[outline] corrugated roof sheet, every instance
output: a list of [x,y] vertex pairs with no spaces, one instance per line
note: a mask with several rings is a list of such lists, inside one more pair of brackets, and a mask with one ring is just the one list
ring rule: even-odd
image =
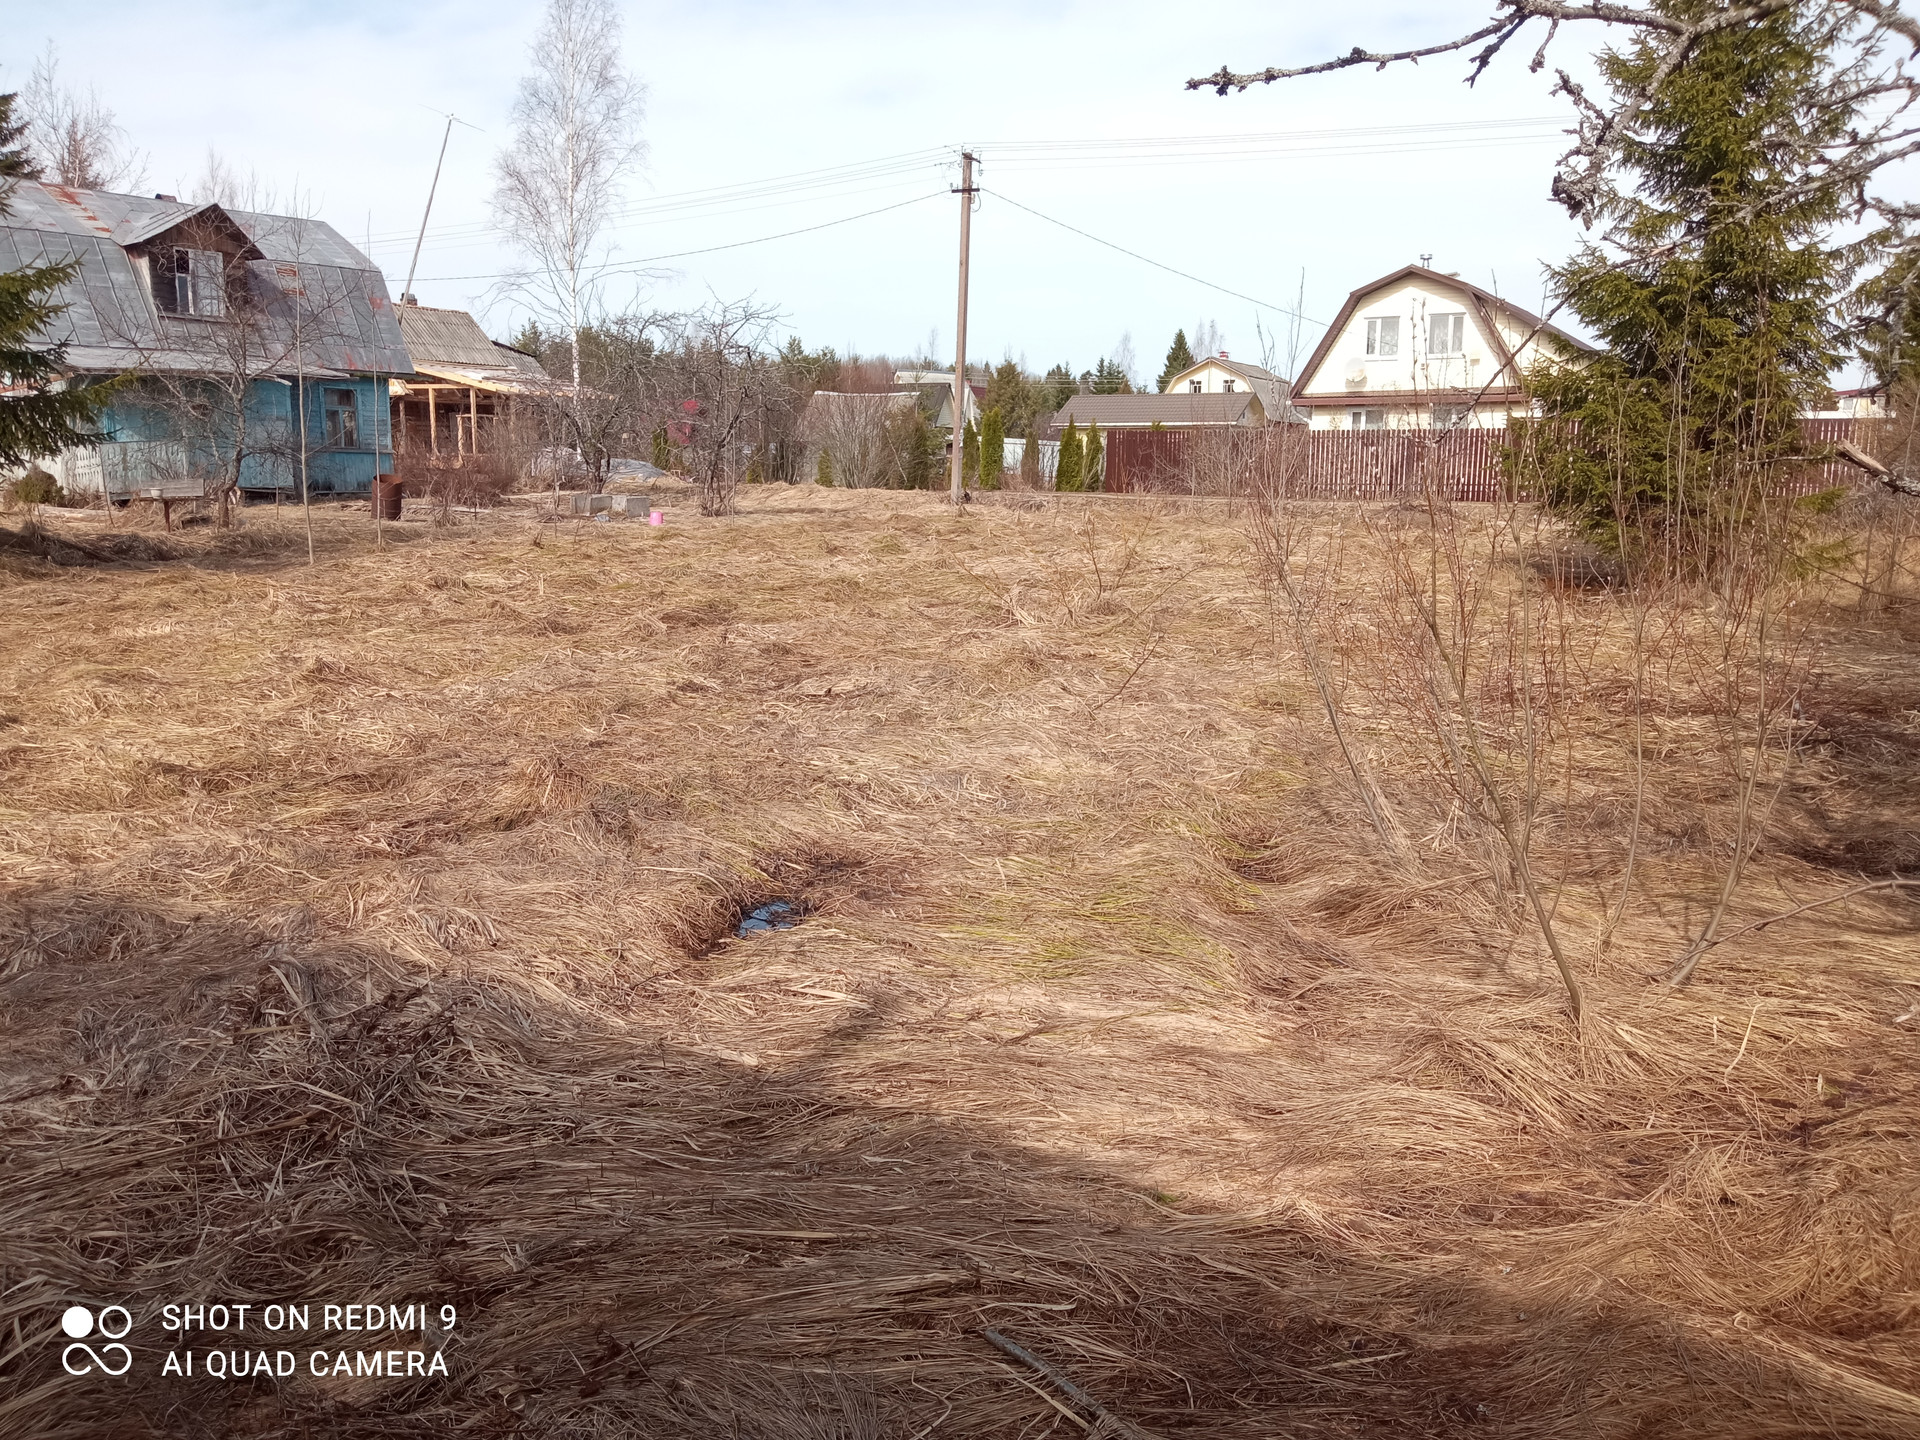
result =
[[1052,429],[1063,430],[1070,422],[1084,428],[1091,420],[1106,428],[1148,427],[1156,422],[1170,426],[1259,423],[1264,418],[1264,406],[1251,416],[1248,409],[1259,406],[1258,397],[1250,392],[1198,394],[1080,394],[1071,397],[1053,417]]
[[258,374],[411,373],[411,365],[382,275],[375,266],[324,222],[21,181],[6,196],[7,213],[0,216],[0,272],[77,261],[79,274],[56,292],[55,301],[68,307],[50,328],[49,339],[68,344],[68,363],[78,371],[161,370],[225,370],[235,362],[234,331],[230,322],[165,315],[155,305],[142,268],[126,247],[161,235],[191,217],[213,210],[229,218],[265,258],[246,262],[249,289],[264,318],[247,338],[247,365]]
[[503,371],[545,379],[546,373],[536,358],[491,340],[470,313],[459,310],[401,304],[396,312],[403,339],[415,364],[466,371]]

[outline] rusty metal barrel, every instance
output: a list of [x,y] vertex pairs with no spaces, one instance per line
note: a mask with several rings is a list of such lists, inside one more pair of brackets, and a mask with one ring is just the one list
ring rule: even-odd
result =
[[376,478],[373,503],[380,520],[397,520],[401,519],[404,483],[398,475],[383,475]]

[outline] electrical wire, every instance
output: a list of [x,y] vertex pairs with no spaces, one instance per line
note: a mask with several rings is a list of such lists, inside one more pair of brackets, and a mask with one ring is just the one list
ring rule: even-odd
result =
[[1035,210],[1003,193],[979,187],[984,194],[989,194],[1029,214],[1124,255],[1192,282],[1266,309],[1324,328],[1327,323],[1312,318],[1293,308],[1264,301],[1172,267]]
[[[810,226],[755,238],[602,266],[595,269],[591,278],[597,280],[610,275],[635,272],[664,261],[730,250],[824,230],[924,202],[951,193],[938,190],[890,205]],[[417,283],[507,279],[515,277],[518,272],[457,276],[421,277]]]
[[[1300,159],[1330,156],[1363,156],[1528,143],[1564,135],[1564,117],[1532,116],[1400,126],[1379,126],[1300,131],[1230,133],[1194,136],[1167,135],[1083,140],[1016,140],[978,146],[1006,168],[1063,171],[1145,165],[1232,163],[1286,153]],[[798,195],[896,177],[903,180],[939,162],[950,162],[953,150],[935,147],[726,185],[651,197],[614,210],[606,217],[610,223],[702,211],[728,210],[777,196]],[[473,221],[429,229],[427,249],[452,248],[448,242],[498,233],[492,221]],[[373,245],[413,241],[414,229],[369,236]]]

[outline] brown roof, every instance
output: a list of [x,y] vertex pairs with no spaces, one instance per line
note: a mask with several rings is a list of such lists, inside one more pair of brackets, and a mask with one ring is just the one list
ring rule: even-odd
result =
[[[1475,306],[1483,330],[1501,358],[1500,374],[1512,369],[1515,360],[1494,320],[1501,313],[1525,328],[1552,337],[1578,352],[1598,353],[1596,348],[1523,308],[1465,280],[1418,265],[1409,265],[1353,290],[1299,374],[1302,386],[1311,382],[1363,297],[1406,278],[1464,291]],[[1293,402],[1302,405],[1314,403],[1309,397],[1295,392]]]
[[1315,395],[1293,396],[1292,404],[1303,409],[1424,405],[1436,403],[1460,404],[1465,403],[1497,404],[1518,402],[1527,398],[1525,390],[1519,386],[1503,385],[1495,387],[1437,387],[1415,390],[1371,391],[1361,390]]
[[1105,428],[1147,428],[1156,422],[1168,426],[1265,424],[1265,408],[1251,391],[1209,394],[1080,394],[1072,396],[1052,418],[1051,429],[1062,430],[1071,422],[1085,428],[1091,421]]

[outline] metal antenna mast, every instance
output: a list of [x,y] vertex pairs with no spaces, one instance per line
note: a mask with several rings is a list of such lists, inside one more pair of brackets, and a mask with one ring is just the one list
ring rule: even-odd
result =
[[[413,301],[413,285],[417,269],[417,265],[443,164],[452,126],[458,118],[449,112],[446,117],[447,121],[422,222],[410,265],[406,284],[402,293],[402,304]],[[479,129],[461,120],[469,128]]]

